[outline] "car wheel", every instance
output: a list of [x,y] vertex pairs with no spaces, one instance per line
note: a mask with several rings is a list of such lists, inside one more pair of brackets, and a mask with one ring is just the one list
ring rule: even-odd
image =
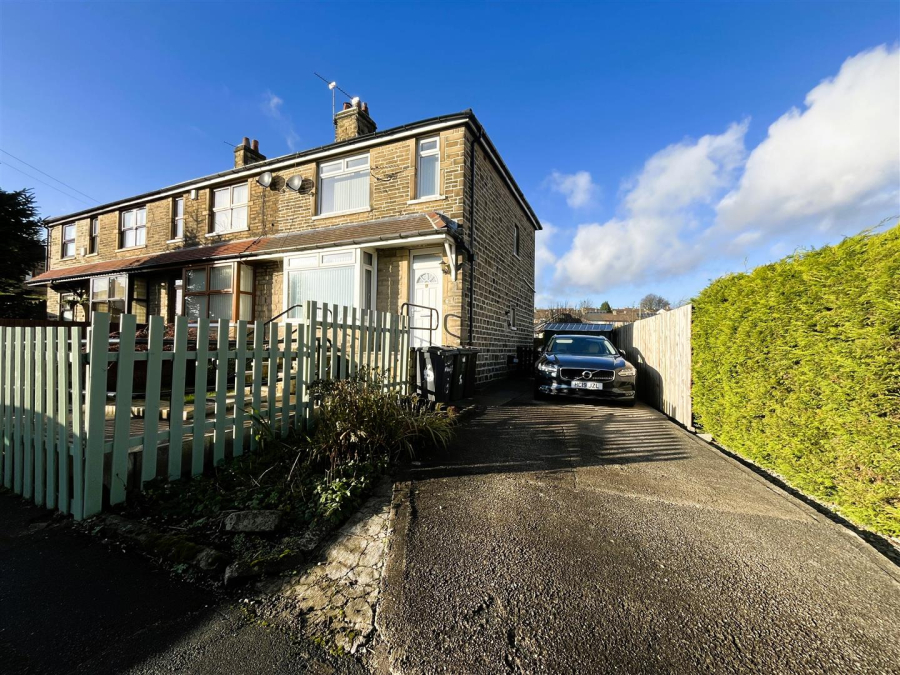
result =
[[631,408],[635,407],[636,399],[631,399],[626,401],[622,404],[626,407]]

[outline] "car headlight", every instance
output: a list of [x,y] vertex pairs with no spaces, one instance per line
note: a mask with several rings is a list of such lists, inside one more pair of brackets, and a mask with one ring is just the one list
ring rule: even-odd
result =
[[631,366],[626,366],[621,369],[617,371],[617,376],[623,378],[628,378],[636,376],[636,369]]
[[548,363],[539,363],[537,366],[538,370],[552,375],[556,375],[558,371],[558,365]]

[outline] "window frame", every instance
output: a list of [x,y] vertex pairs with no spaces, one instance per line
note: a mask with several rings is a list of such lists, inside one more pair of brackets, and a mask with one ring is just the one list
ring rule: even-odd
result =
[[[172,201],[172,220],[170,230],[170,237],[169,241],[180,241],[184,239],[185,209],[185,199],[183,195],[174,197]],[[180,217],[178,214],[178,205],[180,201],[182,209]],[[179,231],[179,224],[180,226],[180,234]]]
[[[316,217],[321,218],[367,211],[371,210],[371,162],[370,153],[367,152],[317,163],[316,172]],[[341,211],[335,211],[323,212],[322,207],[322,199],[324,192],[323,188],[324,180],[357,174],[366,173],[366,205]],[[365,157],[366,162],[365,167],[348,167],[348,163]],[[325,167],[331,166],[339,163],[341,164],[341,169],[324,174]]]
[[[182,272],[180,310],[179,315],[187,316],[186,307],[188,297],[205,296],[207,300],[205,316],[199,318],[209,319],[209,295],[228,295],[232,296],[231,305],[231,317],[228,324],[236,324],[239,319],[233,318],[240,315],[240,296],[247,295],[251,297],[250,316],[246,321],[252,321],[256,311],[255,300],[255,272],[251,278],[251,286],[249,290],[242,288],[241,279],[241,268],[247,264],[239,262],[225,262],[223,263],[209,263],[186,266]],[[229,289],[210,290],[210,283],[211,269],[231,267],[231,284]],[[204,291],[188,291],[187,277],[189,270],[205,270]]]
[[518,224],[513,224],[513,253],[516,258],[520,258],[520,230]]
[[[147,223],[147,205],[127,209],[119,212],[119,219],[118,250],[125,250],[146,247]],[[124,245],[126,231],[134,231],[135,242],[137,242],[139,230],[143,230],[143,243],[136,243],[129,246]],[[134,223],[132,227],[125,228],[125,218],[127,213],[134,213]],[[144,217],[143,225],[138,226],[138,213],[143,211]]]
[[[74,221],[73,223],[63,224],[61,232],[60,259],[65,259],[74,258],[76,251],[75,249],[77,233],[77,225]],[[66,230],[71,228],[71,239],[66,239]],[[71,253],[67,254],[66,255],[67,247],[71,245]]]
[[[374,310],[375,307],[363,307],[366,298],[365,279],[366,270],[371,271],[371,291],[369,295],[373,305],[377,304],[377,272],[378,256],[377,249],[362,247],[340,247],[321,251],[300,251],[283,257],[283,272],[284,276],[282,312],[292,306],[290,299],[290,283],[289,276],[292,272],[349,267],[354,268],[353,299],[348,307],[363,311]],[[354,258],[352,262],[324,262],[325,256],[353,252]],[[305,322],[302,307],[294,317],[289,313],[284,315],[283,321],[287,323]],[[291,261],[306,258],[315,258],[315,264],[291,267]],[[365,262],[367,253],[371,255],[371,263]]]
[[[130,275],[126,274],[108,274],[91,277],[88,290],[88,304],[90,316],[96,311],[95,306],[96,303],[105,303],[107,306],[107,313],[110,314],[110,320],[112,324],[119,324],[118,316],[129,312],[129,291]],[[95,299],[95,282],[102,280],[107,281],[107,294],[105,298]],[[123,296],[111,296],[110,291],[110,282],[114,279],[120,279],[120,285],[123,290]],[[121,303],[121,312],[114,316],[110,309],[110,302]]]
[[518,329],[516,324],[517,320],[516,311],[516,307],[514,303],[511,303],[510,306],[509,319],[508,323],[509,325],[509,329],[514,331]]
[[[207,236],[215,236],[238,232],[248,231],[250,227],[250,183],[249,180],[218,187],[214,187],[210,189],[210,219]],[[235,208],[246,208],[246,221],[244,226],[237,228],[233,227],[233,212]],[[216,228],[216,214],[225,212],[229,212],[229,228],[220,230]],[[226,207],[216,207],[216,194],[226,190],[229,192],[229,205]],[[239,187],[244,187],[246,191],[246,202],[235,203],[233,195],[234,189]]]
[[[441,196],[441,137],[439,135],[416,139],[416,166],[415,189],[415,195],[414,199],[424,201],[432,199],[439,199]],[[430,194],[423,194],[421,187],[421,164],[423,157],[430,157],[437,156],[437,165],[435,171],[435,178],[434,193]],[[422,151],[422,144],[435,141],[435,148],[432,150]]]
[[88,255],[97,255],[99,251],[99,217],[96,216],[90,219],[89,224]]

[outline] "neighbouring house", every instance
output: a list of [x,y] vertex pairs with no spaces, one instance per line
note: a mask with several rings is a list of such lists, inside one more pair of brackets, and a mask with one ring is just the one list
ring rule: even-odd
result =
[[28,283],[48,287],[48,315],[84,321],[94,311],[136,314],[139,321],[154,313],[171,323],[179,313],[193,318],[301,321],[304,303],[311,300],[412,316],[412,345],[470,345],[480,349],[478,378],[481,382],[507,374],[518,345],[531,345],[534,306],[535,234],[541,224],[479,121],[471,111],[431,118],[378,132],[365,103],[353,102],[334,115],[335,141],[328,145],[268,160],[247,137],[234,150],[234,168],[68,215],[49,218],[50,240],[47,270]]
[[654,316],[657,312],[651,310],[636,308],[618,308],[607,312],[591,311],[584,314],[583,320],[588,323],[611,324],[616,327],[637,321],[643,318]]

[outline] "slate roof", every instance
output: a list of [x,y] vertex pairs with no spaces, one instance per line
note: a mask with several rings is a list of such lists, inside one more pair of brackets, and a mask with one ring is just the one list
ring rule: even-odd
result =
[[455,233],[458,225],[441,213],[431,212],[308,230],[186,248],[164,252],[49,270],[32,278],[28,285],[37,285],[118,272],[134,272],[218,260],[247,258],[272,253],[389,241],[444,232]]

